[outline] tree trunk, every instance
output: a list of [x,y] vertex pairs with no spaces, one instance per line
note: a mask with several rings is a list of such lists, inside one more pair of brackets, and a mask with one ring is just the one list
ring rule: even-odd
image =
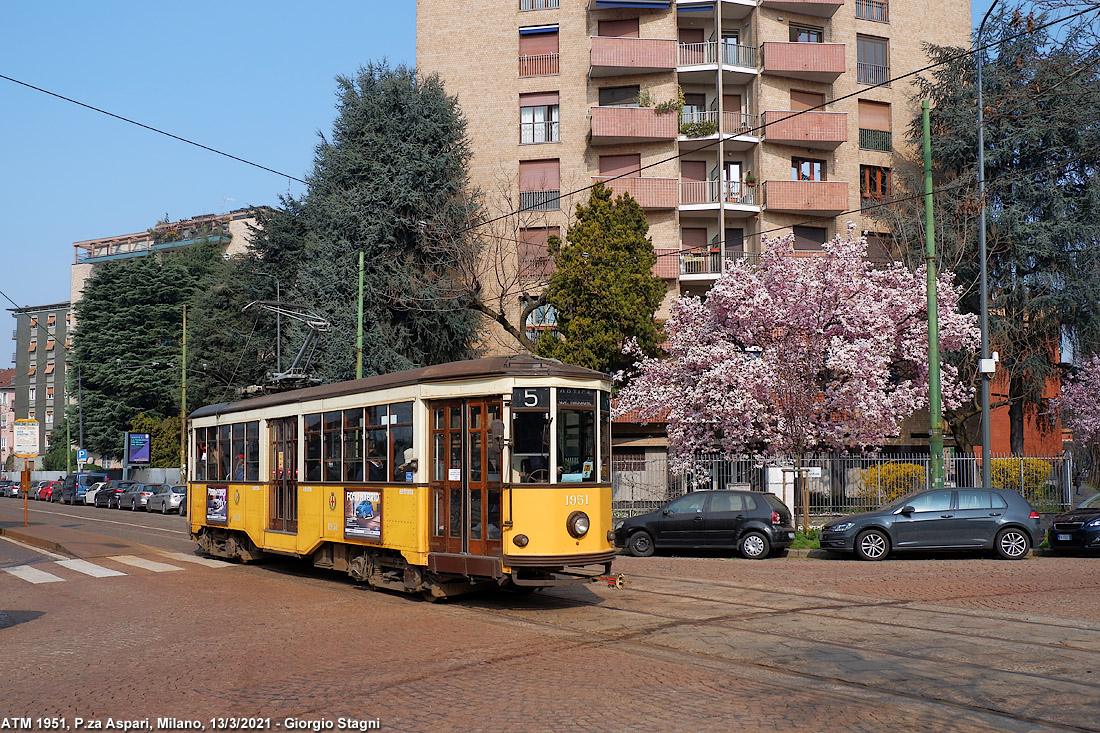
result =
[[1025,420],[1024,400],[1018,397],[1024,392],[1024,386],[1019,378],[1013,377],[1010,381],[1010,387],[1009,391],[1010,397],[1016,397],[1009,405],[1010,437],[1010,450],[1013,455],[1022,456],[1025,450],[1024,434]]

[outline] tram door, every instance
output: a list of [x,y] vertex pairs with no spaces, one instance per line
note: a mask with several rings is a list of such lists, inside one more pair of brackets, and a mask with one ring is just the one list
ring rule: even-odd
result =
[[431,480],[432,502],[432,535],[430,545],[431,551],[480,555],[499,555],[501,551],[501,507],[502,453],[491,433],[492,421],[501,419],[502,407],[499,397],[436,402],[432,404],[432,471]]
[[297,417],[274,419],[269,421],[271,478],[269,504],[268,529],[278,531],[297,532]]

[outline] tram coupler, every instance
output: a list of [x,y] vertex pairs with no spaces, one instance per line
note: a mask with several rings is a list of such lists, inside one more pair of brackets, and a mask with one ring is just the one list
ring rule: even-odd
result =
[[616,575],[611,575],[597,576],[592,578],[592,582],[598,582],[602,581],[606,583],[609,588],[623,589],[625,581],[623,574],[618,574]]

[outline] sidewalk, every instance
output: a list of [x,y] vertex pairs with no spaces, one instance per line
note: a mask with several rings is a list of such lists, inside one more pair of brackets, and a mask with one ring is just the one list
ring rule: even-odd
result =
[[148,550],[144,547],[113,537],[62,527],[50,526],[32,521],[25,527],[21,518],[16,521],[5,517],[0,519],[0,535],[40,549],[82,559],[102,557],[123,554],[139,554]]

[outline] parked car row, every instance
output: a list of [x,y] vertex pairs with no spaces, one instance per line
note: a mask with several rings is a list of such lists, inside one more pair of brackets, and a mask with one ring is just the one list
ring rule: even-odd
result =
[[[68,504],[83,504],[98,507],[121,509],[156,511],[166,514],[172,512],[186,515],[186,487],[182,485],[160,484],[149,484],[126,480],[109,480],[107,475],[102,473],[79,473],[68,476],[65,480],[41,481],[31,485],[27,499]],[[19,483],[0,479],[0,496],[19,497],[21,493]]]
[[[961,487],[915,492],[897,499],[876,510],[837,518],[821,529],[820,549],[853,555],[873,562],[902,551],[992,551],[1004,559],[1021,559],[1045,539],[1038,511],[1015,490]],[[617,521],[615,528],[615,544],[635,556],[646,557],[661,549],[732,549],[748,560],[783,554],[796,538],[791,512],[776,496],[767,492],[720,490],[692,492],[653,512]],[[1100,550],[1100,493],[1071,510],[1055,516],[1045,538],[1052,550]]]

